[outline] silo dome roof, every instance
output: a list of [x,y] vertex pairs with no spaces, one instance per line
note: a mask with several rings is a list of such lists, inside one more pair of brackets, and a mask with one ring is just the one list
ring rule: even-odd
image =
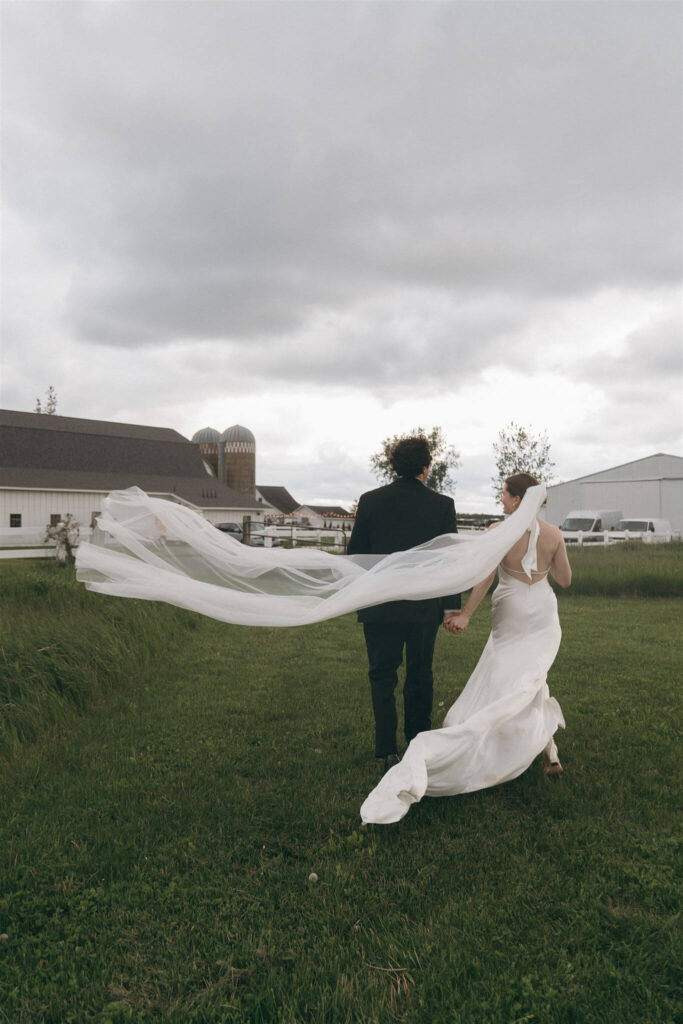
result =
[[255,444],[255,438],[252,432],[245,427],[238,424],[235,424],[224,431],[220,439],[226,442],[243,442]]
[[220,435],[218,431],[210,427],[206,427],[196,432],[192,438],[192,442],[197,444],[202,443],[215,443],[220,439]]

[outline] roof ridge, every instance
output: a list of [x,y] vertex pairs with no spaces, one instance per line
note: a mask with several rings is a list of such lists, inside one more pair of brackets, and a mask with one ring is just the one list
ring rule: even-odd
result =
[[577,477],[559,481],[555,484],[547,484],[551,488],[585,480],[629,466],[639,462],[643,462],[653,458],[663,457],[675,459],[683,460],[683,456],[676,455],[671,453],[661,452],[657,452],[650,455],[642,456],[638,458],[603,469],[594,471]]
[[[23,410],[0,409],[0,426],[6,426],[18,429],[34,429],[57,430],[64,433],[84,434],[105,432],[110,436],[144,436],[141,432],[154,434],[158,440],[163,440],[163,435],[173,435],[165,439],[169,441],[191,443],[188,439],[173,427],[157,426],[114,420],[104,420],[82,417],[77,417],[28,412]],[[99,428],[94,430],[86,429],[89,427]]]

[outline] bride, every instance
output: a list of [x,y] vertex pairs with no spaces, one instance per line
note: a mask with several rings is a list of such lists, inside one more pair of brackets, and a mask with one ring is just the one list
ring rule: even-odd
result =
[[[486,647],[465,688],[446,715],[441,729],[421,733],[412,740],[401,762],[388,771],[360,808],[363,823],[394,823],[404,816],[412,804],[425,796],[444,796],[470,792],[514,779],[527,769],[537,755],[543,753],[546,775],[558,775],[562,770],[553,735],[565,723],[558,702],[549,695],[546,677],[556,655],[561,637],[555,595],[548,581],[549,572],[561,587],[569,586],[572,575],[560,529],[535,518],[526,532],[508,549],[498,566],[499,583],[492,597],[492,629]],[[474,587],[464,610],[450,614],[445,627],[455,634],[464,632],[494,578],[495,569]],[[506,479],[502,496],[503,510],[510,518],[517,512],[528,489],[539,484],[533,477],[522,472]]]

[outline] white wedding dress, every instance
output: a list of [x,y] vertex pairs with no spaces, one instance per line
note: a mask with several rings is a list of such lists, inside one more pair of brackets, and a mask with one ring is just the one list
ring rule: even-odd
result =
[[446,796],[475,791],[514,779],[550,744],[557,728],[565,724],[559,704],[549,694],[546,678],[558,650],[561,637],[556,598],[545,574],[537,571],[536,548],[539,531],[537,519],[531,527],[529,544],[522,566],[529,579],[542,577],[532,584],[514,576],[499,565],[499,583],[492,597],[492,630],[481,657],[466,686],[445,717],[442,728],[418,734],[410,744],[401,762],[387,772],[360,808],[363,822],[385,824],[396,822],[423,796]]

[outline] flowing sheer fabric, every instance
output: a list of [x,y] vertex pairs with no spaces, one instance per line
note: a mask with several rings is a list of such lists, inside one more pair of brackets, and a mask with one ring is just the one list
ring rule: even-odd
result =
[[467,590],[493,571],[511,546],[534,525],[536,514],[546,496],[544,484],[528,489],[520,507],[494,531],[473,535],[447,534],[407,551],[381,556],[344,556],[311,549],[251,548],[220,532],[199,514],[176,502],[150,497],[138,488],[114,492],[106,499],[92,541],[80,543],[76,561],[78,578],[92,591],[111,595],[170,603],[227,622],[252,626],[297,626],[316,622],[369,606],[393,600],[420,600]]
[[[501,784],[522,774],[549,743],[558,727],[565,725],[560,705],[549,693],[546,678],[560,645],[561,633],[557,610],[557,599],[546,577],[532,585],[507,573],[499,566],[499,583],[492,597],[492,630],[482,656],[460,696],[446,714],[442,728],[418,734],[410,744],[401,762],[385,775],[360,808],[363,823],[389,824],[398,821],[421,797],[455,795]],[[537,567],[536,544],[539,531],[537,522],[531,529],[529,546],[522,564],[528,576]]]

